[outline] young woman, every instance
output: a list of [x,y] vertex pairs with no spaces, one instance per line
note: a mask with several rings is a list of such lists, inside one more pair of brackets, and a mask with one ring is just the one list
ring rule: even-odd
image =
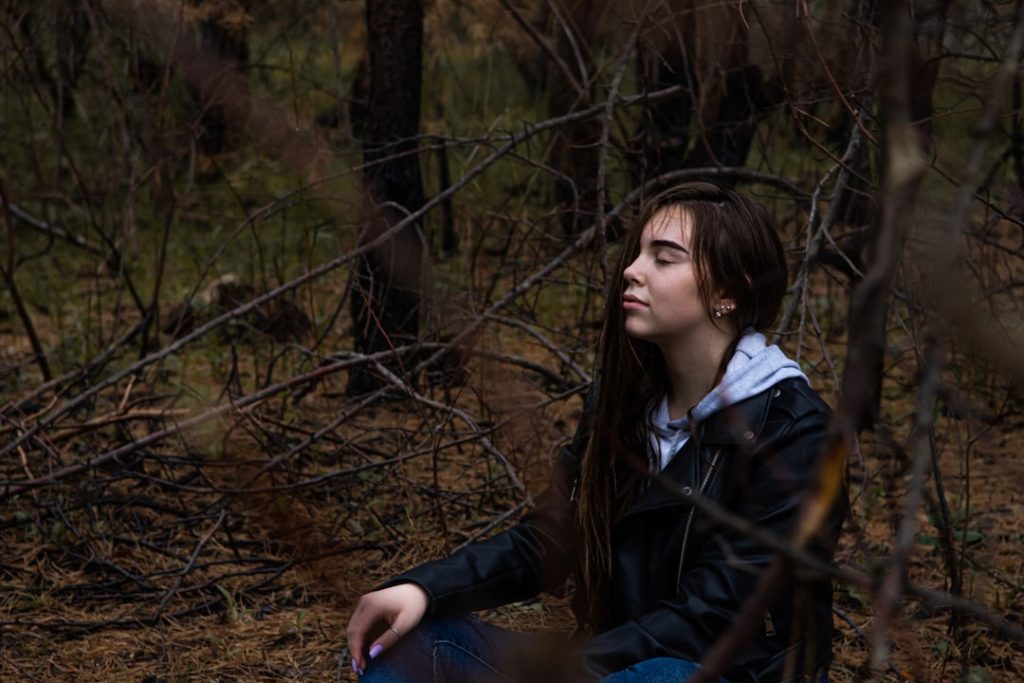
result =
[[[366,683],[388,681],[542,680],[530,636],[510,633],[461,614],[575,586],[573,608],[585,637],[574,639],[562,661],[546,657],[561,678],[617,683],[684,680],[735,622],[764,571],[778,558],[770,547],[699,512],[687,494],[698,494],[781,538],[791,537],[815,479],[829,412],[798,366],[756,331],[770,327],[786,290],[786,266],[782,246],[763,207],[738,193],[705,183],[691,183],[666,191],[651,200],[622,246],[621,278],[613,285],[603,330],[599,380],[587,398],[581,423],[573,440],[556,461],[550,486],[516,527],[444,559],[417,567],[361,598],[347,630],[354,668]],[[728,683],[826,680],[831,651],[831,583],[827,577],[793,570],[723,671]],[[809,549],[822,559],[831,559],[845,512],[845,500],[838,500]]]

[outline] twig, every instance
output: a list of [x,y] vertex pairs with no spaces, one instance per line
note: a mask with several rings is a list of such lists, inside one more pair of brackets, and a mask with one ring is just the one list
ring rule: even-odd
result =
[[[374,362],[375,369],[396,387],[418,402],[436,409],[447,411],[458,417],[477,433],[482,435],[482,431],[474,419],[463,411],[451,405],[445,405],[421,395],[386,368],[378,362]],[[515,469],[504,454],[500,452],[486,436],[481,435],[480,442],[486,451],[495,457],[503,466],[509,479],[516,488],[524,495],[527,502],[532,504],[532,498],[529,491],[516,474]]]
[[917,513],[924,498],[925,480],[932,456],[929,434],[934,418],[935,405],[941,381],[940,362],[938,345],[933,343],[919,390],[916,411],[916,421],[911,439],[912,466],[909,481],[909,490],[904,502],[904,513],[901,519],[894,547],[888,559],[889,568],[878,586],[876,615],[872,636],[871,665],[872,671],[881,672],[888,664],[890,651],[888,637],[891,622],[901,598],[903,584],[906,578],[906,565],[913,547],[918,526]]
[[[1010,79],[1015,77],[1019,69],[1021,51],[1024,44],[1024,3],[1018,3],[1014,28],[1000,67],[992,81],[992,88],[981,116],[971,131],[974,141],[966,160],[960,186],[932,249],[933,275],[929,292],[933,304],[951,320],[957,322],[957,329],[1020,381],[1024,376],[1024,357],[1019,353],[1020,341],[1006,330],[999,331],[991,324],[978,325],[968,324],[976,318],[975,303],[979,298],[976,285],[963,273],[964,231],[969,223],[976,183],[990,136],[1001,114],[1001,106],[1007,91]],[[959,286],[950,288],[950,278],[958,275]]]
[[[120,380],[173,354],[222,325],[247,314],[262,305],[353,261],[357,258],[383,245],[447,198],[461,189],[519,144],[540,133],[573,122],[588,118],[604,111],[605,106],[602,102],[587,109],[557,117],[528,127],[523,131],[509,136],[509,140],[464,174],[462,178],[445,191],[435,195],[421,207],[362,245],[221,315],[168,345],[92,386],[77,396],[39,418],[36,423],[17,439],[0,449],[0,457],[8,453],[46,427]],[[592,228],[584,233],[550,267],[527,281],[526,285],[515,289],[499,302],[493,305],[489,312],[497,310],[532,286],[534,282],[561,264],[569,255],[588,243],[594,232]],[[646,94],[620,100],[623,106],[670,97],[681,91],[680,85]],[[439,354],[422,363],[417,372],[437,361]],[[477,328],[471,327],[464,334],[471,334]]]
[[[601,130],[598,146],[599,153],[596,185],[597,193],[597,214],[596,227],[599,244],[604,252],[606,229],[605,205],[607,192],[606,181],[610,131],[614,113],[615,102],[618,96],[629,57],[634,53],[637,40],[645,21],[646,15],[654,3],[645,3],[634,28],[618,60],[606,102],[606,108],[601,121]],[[603,273],[602,282],[607,276],[608,265],[605,258],[602,262]]]
[[35,681],[41,682],[42,680],[24,669],[14,661],[10,659],[2,652],[0,652],[0,658],[2,658],[4,662],[16,670],[21,677]]
[[7,206],[13,216],[36,230],[48,236],[60,239],[78,248],[99,256],[106,256],[101,250],[88,242],[85,237],[71,233],[36,218],[12,202]]
[[[837,217],[842,195],[848,186],[852,176],[848,170],[849,165],[859,150],[861,143],[861,129],[858,125],[851,133],[850,139],[839,163],[829,169],[816,184],[810,200],[810,210],[806,224],[806,238],[804,258],[789,291],[790,297],[772,338],[772,343],[778,343],[783,333],[787,331],[796,308],[803,300],[808,289],[810,271],[820,252],[822,241],[829,233]],[[831,176],[838,168],[838,173],[827,212],[812,239],[811,234],[816,221],[821,192]],[[865,115],[863,109],[857,118],[861,118]]]
[[[67,466],[42,477],[20,483],[6,482],[4,490],[0,492],[0,501],[16,495],[28,489],[52,483],[127,455],[170,436],[212,420],[234,409],[241,409],[251,407],[276,394],[340,371],[351,366],[372,362],[378,358],[385,358],[394,355],[395,351],[391,350],[365,356],[359,355],[334,362],[307,373],[264,388],[233,403],[224,404],[205,411],[174,426],[148,435],[133,442],[96,456],[85,462]],[[396,351],[405,351],[404,346]]]
[[[569,368],[585,383],[590,383],[592,379],[589,373],[575,362],[562,350],[533,326],[517,319],[505,316],[489,315],[487,319],[524,331],[539,342],[546,349],[558,358],[565,366]],[[486,353],[487,357],[492,357],[502,360],[512,360],[508,356]],[[481,353],[475,349],[473,353]]]
[[[850,584],[873,590],[878,585],[875,576],[869,572],[855,566],[836,566],[826,562],[804,549],[797,547],[790,541],[765,530],[741,516],[729,511],[717,502],[679,487],[674,493],[689,502],[715,522],[764,544],[784,557],[806,567],[814,572],[829,576]],[[998,634],[1010,642],[1024,641],[1024,629],[976,603],[943,591],[937,591],[908,581],[904,588],[905,595],[919,599],[934,608],[954,610],[964,615],[989,626]]]
[[4,183],[0,182],[0,201],[2,205],[7,232],[6,249],[6,265],[0,268],[0,272],[9,291],[30,342],[36,361],[44,380],[49,381],[52,377],[46,355],[38,336],[34,325],[22,298],[15,280],[15,233],[11,216],[10,202]]
[[893,2],[886,6],[883,32],[884,70],[879,85],[885,136],[883,180],[881,185],[880,210],[876,220],[873,260],[863,278],[854,290],[850,306],[849,343],[843,380],[843,390],[834,427],[847,439],[873,424],[877,416],[880,398],[878,394],[884,354],[889,293],[903,250],[925,164],[918,132],[913,129],[909,111],[910,83],[909,63],[912,50],[912,34],[909,12],[905,2]]
[[575,90],[581,101],[585,103],[589,101],[588,92],[573,75],[571,70],[565,62],[537,30],[509,0],[500,0],[501,5],[510,13],[516,22],[556,65],[570,86]]
[[586,60],[583,55],[574,29],[562,14],[559,7],[559,3],[554,0],[547,0],[548,5],[560,27],[561,27],[566,39],[570,46],[577,61],[577,65],[579,69],[581,82],[584,86],[589,86],[591,78],[588,72]]
[[199,541],[185,566],[181,569],[173,584],[164,595],[159,604],[152,619],[158,622],[166,605],[178,590],[185,577],[192,569],[203,547],[210,539],[223,522],[226,516],[226,509],[222,509],[214,523]]

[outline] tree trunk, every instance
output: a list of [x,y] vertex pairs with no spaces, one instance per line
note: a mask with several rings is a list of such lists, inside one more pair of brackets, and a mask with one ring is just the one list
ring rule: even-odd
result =
[[[369,90],[366,117],[363,123],[364,184],[366,211],[366,222],[359,244],[371,242],[408,214],[422,207],[424,198],[417,150],[420,118],[423,0],[367,0]],[[418,336],[420,301],[419,290],[423,250],[420,225],[407,226],[387,241],[367,253],[357,264],[351,306],[356,351],[374,353],[414,342]],[[380,386],[381,380],[368,368],[352,372],[347,393],[354,395],[366,393]]]
[[[215,60],[207,68],[221,69],[226,72],[245,73],[248,67],[249,57],[247,30],[242,26],[226,26],[223,22],[223,17],[216,15],[202,22],[199,27],[199,35],[202,52]],[[210,97],[204,95],[196,88],[192,93],[203,108],[200,120],[200,133],[198,144],[200,151],[210,156],[218,154],[226,150],[229,142],[229,132],[237,123],[226,108],[218,106],[210,106]],[[243,77],[237,80],[247,86],[247,82]],[[241,5],[247,9],[247,2]]]
[[[574,237],[589,226],[597,214],[597,171],[600,156],[601,124],[597,118],[589,118],[562,126],[558,131],[559,140],[553,149],[553,165],[566,174],[555,181],[555,199],[561,212],[561,224],[565,236]],[[547,76],[549,113],[553,116],[568,114],[586,106],[594,91],[581,72],[585,69],[591,74],[594,66],[589,57],[588,46],[596,50],[602,41],[597,32],[602,10],[598,7],[603,3],[590,0],[561,0],[557,4],[558,13],[554,28],[555,53],[576,80],[582,92],[572,85],[563,71],[551,63]]]
[[72,115],[74,111],[74,92],[83,69],[90,46],[90,36],[91,20],[86,2],[82,0],[67,0],[57,5],[56,38],[57,64],[57,79],[55,83],[55,99],[60,116],[65,117]]
[[[881,7],[882,59],[878,86],[882,135],[879,210],[868,234],[867,271],[851,297],[849,342],[843,384],[844,397],[857,431],[873,428],[880,411],[889,293],[904,247],[909,225],[912,220],[931,140],[934,112],[932,99],[937,79],[939,60],[933,57],[941,52],[948,2],[922,3],[913,6],[914,16],[908,0]],[[934,21],[927,37],[920,30],[924,16]]]

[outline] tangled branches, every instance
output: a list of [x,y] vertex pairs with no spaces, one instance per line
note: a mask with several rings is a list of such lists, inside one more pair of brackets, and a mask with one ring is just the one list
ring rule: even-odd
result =
[[[895,3],[879,17],[857,2],[839,16],[799,3],[796,18],[765,1],[674,15],[660,3],[619,3],[610,26],[556,2],[544,14],[504,0],[474,17],[458,3],[438,2],[425,19],[428,53],[422,134],[380,148],[364,163],[357,116],[366,116],[356,14],[325,4],[297,22],[275,2],[251,16],[233,4],[229,22],[203,2],[173,14],[161,3],[80,2],[71,17],[11,5],[2,14],[0,106],[13,132],[0,138],[8,168],[1,179],[5,291],[0,299],[0,543],[2,666],[33,676],[32,645],[43,634],[60,642],[46,653],[128,633],[139,638],[214,618],[235,629],[286,613],[343,616],[351,598],[394,569],[451,550],[513,522],[545,480],[550,459],[571,434],[590,382],[604,296],[619,236],[638,202],[663,184],[697,177],[741,186],[771,208],[796,274],[775,336],[837,408],[836,431],[852,448],[835,454],[831,475],[848,479],[854,513],[834,567],[815,566],[796,539],[764,539],[792,562],[834,575],[841,650],[834,680],[949,678],[953,669],[1011,680],[1022,671],[1019,618],[1024,598],[1017,527],[1021,398],[1020,340],[1024,185],[1019,167],[1021,3]],[[354,350],[350,302],[368,294],[353,275],[362,258],[383,252],[410,227],[424,244],[418,339],[390,339],[385,350]],[[386,206],[397,218],[367,238],[363,174],[409,155],[420,160],[427,198],[420,207]],[[508,624],[563,626],[564,603],[496,614]],[[288,647],[315,637],[322,653],[340,648],[340,630],[293,627]],[[762,533],[697,498],[702,511],[744,534]],[[311,659],[286,675],[334,670],[334,659]],[[378,379],[365,393],[344,390],[356,370]],[[245,296],[219,296],[211,287],[240,282]],[[724,661],[740,641],[726,638],[715,656]],[[693,27],[731,40],[696,41]],[[167,646],[145,646],[166,664]]]

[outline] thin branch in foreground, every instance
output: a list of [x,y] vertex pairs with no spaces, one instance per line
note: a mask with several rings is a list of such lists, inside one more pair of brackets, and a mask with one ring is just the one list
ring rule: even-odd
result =
[[52,375],[45,352],[40,341],[31,317],[26,307],[15,280],[15,232],[11,215],[11,208],[8,195],[4,183],[0,180],[0,208],[3,209],[7,235],[6,244],[6,266],[0,266],[0,273],[9,291],[30,342],[36,362],[45,381],[52,380]]

